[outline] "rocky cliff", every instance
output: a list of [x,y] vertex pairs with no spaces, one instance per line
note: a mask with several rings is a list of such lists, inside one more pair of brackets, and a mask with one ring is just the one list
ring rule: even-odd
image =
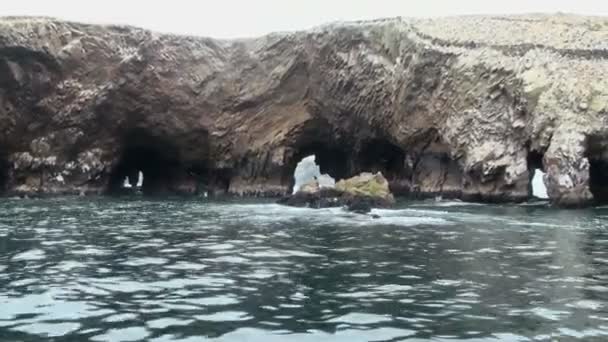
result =
[[0,185],[5,193],[93,193],[117,191],[125,177],[137,179],[138,169],[144,173],[144,193],[209,191],[239,194],[276,195],[288,192],[296,163],[303,157],[315,153],[323,171],[339,179],[365,171],[382,171],[396,194],[435,195],[485,201],[527,200],[533,169],[543,169],[550,199],[558,205],[575,206],[608,200],[608,19],[591,17],[534,15],[511,17],[467,17],[436,19],[393,19],[333,24],[302,32],[273,34],[260,38],[228,41],[156,33],[132,27],[87,25],[44,18],[0,18]]

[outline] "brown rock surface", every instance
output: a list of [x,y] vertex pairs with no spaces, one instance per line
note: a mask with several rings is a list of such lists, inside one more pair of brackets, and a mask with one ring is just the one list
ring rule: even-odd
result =
[[362,213],[368,213],[373,208],[391,208],[395,203],[395,199],[389,188],[389,184],[386,178],[379,172],[375,174],[365,172],[356,176],[341,180],[335,184],[335,187],[324,188],[320,187],[318,182],[315,180],[305,184],[294,194],[282,198],[278,203],[299,207],[323,208],[334,207],[346,207],[347,210]]
[[0,185],[6,193],[79,193],[112,191],[139,169],[145,174],[143,193],[196,192],[271,195],[288,194],[295,165],[302,157],[315,153],[323,171],[340,180],[364,171],[383,172],[395,194],[439,195],[489,201],[523,200],[529,197],[530,171],[535,167],[545,168],[549,195],[554,203],[573,206],[608,200],[608,122],[608,22],[604,18],[538,15],[510,17],[470,17],[435,19],[397,19],[332,24],[308,31],[270,35],[255,39],[229,41],[155,33],[131,27],[85,25],[42,18],[0,18]]

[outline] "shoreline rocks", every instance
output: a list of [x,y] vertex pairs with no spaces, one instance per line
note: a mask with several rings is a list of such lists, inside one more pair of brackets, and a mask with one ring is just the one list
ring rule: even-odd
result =
[[381,173],[372,174],[370,173],[363,173],[359,175],[348,179],[338,181],[334,188],[320,188],[316,180],[306,184],[298,191],[291,195],[285,197],[277,202],[281,204],[298,207],[321,208],[344,207],[349,211],[360,213],[368,213],[373,208],[391,208],[395,203],[394,197],[390,191],[388,182]]

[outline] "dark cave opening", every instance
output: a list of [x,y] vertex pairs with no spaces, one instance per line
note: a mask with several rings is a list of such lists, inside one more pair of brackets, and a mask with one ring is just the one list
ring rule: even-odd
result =
[[604,204],[608,203],[608,160],[601,159],[597,159],[589,158],[590,165],[589,172],[589,188],[594,198],[595,204]]
[[1,155],[0,156],[0,194],[4,194],[6,192],[8,183],[9,171],[9,167],[10,165],[7,158]]
[[587,138],[586,155],[589,162],[589,189],[593,197],[594,204],[598,205],[607,204],[608,202],[608,140],[599,135],[592,135]]
[[405,177],[404,171],[405,153],[401,148],[385,140],[377,139],[364,143],[361,148],[358,155],[358,172],[380,172],[390,181],[398,180]]
[[217,196],[227,194],[229,190],[233,175],[233,169],[229,168],[211,168],[204,164],[198,164],[200,165],[195,165],[188,168],[186,173],[189,179],[197,181],[195,192],[190,192],[190,194],[196,193],[205,196]]
[[297,165],[303,158],[313,155],[315,155],[316,164],[320,166],[320,172],[323,174],[328,174],[337,181],[346,178],[350,177],[349,155],[346,148],[339,146],[330,146],[327,144],[317,142],[308,144],[295,149],[289,161],[282,178],[283,184],[288,184],[291,189],[294,184],[294,172]]
[[530,151],[528,152],[527,161],[528,169],[531,170],[539,169],[544,170],[543,162],[544,154],[540,152],[536,151]]
[[392,192],[396,195],[404,195],[410,192],[410,177],[405,167],[405,161],[406,155],[404,150],[386,140],[380,139],[373,139],[362,144],[357,157],[356,172],[373,172],[371,173],[381,172],[388,181]]
[[[120,194],[134,190],[138,181],[140,171],[143,175],[143,181],[141,185],[141,190],[144,195],[152,195],[165,193],[171,191],[176,179],[179,175],[179,161],[177,151],[172,145],[142,134],[132,134],[127,140],[124,148],[121,153],[119,161],[113,170],[110,176],[108,192],[111,194]],[[125,179],[134,187],[131,189],[124,187]]]
[[222,168],[213,170],[209,174],[209,180],[207,183],[207,192],[212,195],[224,194],[228,193],[230,187],[231,181],[233,174],[233,170],[228,168]]

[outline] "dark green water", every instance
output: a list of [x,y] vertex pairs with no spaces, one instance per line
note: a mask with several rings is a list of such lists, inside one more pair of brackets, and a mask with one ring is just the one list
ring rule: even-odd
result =
[[453,203],[404,203],[399,210],[380,210],[381,219],[344,213],[339,210],[312,210],[281,207],[277,205],[175,200],[155,201],[135,199],[87,199],[67,198],[47,200],[0,200],[0,341],[437,341],[608,341],[608,209],[562,211],[530,206],[478,206]]

